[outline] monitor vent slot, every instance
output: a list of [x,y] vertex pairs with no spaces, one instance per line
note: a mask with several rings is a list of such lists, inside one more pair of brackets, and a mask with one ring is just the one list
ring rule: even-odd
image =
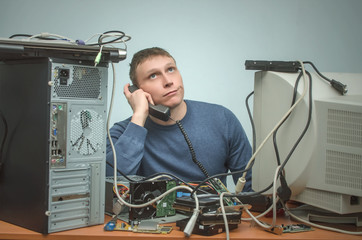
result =
[[92,99],[97,99],[100,97],[101,89],[101,76],[100,69],[92,67],[74,66],[69,70],[69,79],[63,79],[59,76],[54,79],[54,92],[55,96],[62,98]]
[[327,134],[327,143],[345,146],[349,147],[353,147],[362,148],[362,113],[357,112],[347,111],[332,109],[328,109]]
[[326,153],[326,183],[337,186],[354,189],[362,189],[362,177],[360,173],[362,172],[362,155],[342,152],[341,151],[327,150]]
[[296,196],[295,199],[302,202],[326,209],[333,211],[340,212],[341,210],[341,194],[325,191],[320,190],[316,189],[306,188],[301,194]]

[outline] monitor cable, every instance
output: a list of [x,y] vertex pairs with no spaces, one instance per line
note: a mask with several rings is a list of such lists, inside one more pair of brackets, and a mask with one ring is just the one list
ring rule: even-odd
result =
[[302,63],[311,65],[312,67],[316,72],[319,76],[331,84],[332,87],[336,90],[342,95],[344,95],[348,92],[347,85],[345,85],[342,83],[336,80],[327,78],[327,77],[322,74],[311,61],[305,61]]

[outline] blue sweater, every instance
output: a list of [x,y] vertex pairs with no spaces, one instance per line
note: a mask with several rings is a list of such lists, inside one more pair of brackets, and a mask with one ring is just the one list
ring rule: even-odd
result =
[[[110,129],[111,137],[115,147],[117,159],[117,166],[119,170],[128,175],[134,175],[149,176],[156,173],[163,172],[170,173],[177,176],[185,181],[200,181],[206,178],[204,174],[192,160],[190,151],[184,137],[176,124],[165,126],[157,124],[148,118],[144,127],[139,126],[130,122],[131,118],[125,120],[117,123]],[[181,122],[190,140],[195,151],[197,160],[204,166],[210,176],[217,174],[236,171],[244,169],[251,156],[252,150],[245,133],[240,123],[236,117],[231,111],[224,107],[219,105],[189,100],[185,100],[187,107],[187,112]],[[111,147],[107,138],[107,161],[113,164],[113,155]],[[247,181],[243,191],[251,191],[251,171],[248,170]],[[107,176],[113,175],[113,168],[107,165]],[[243,174],[233,175],[234,183]],[[220,179],[225,183],[225,177]]]

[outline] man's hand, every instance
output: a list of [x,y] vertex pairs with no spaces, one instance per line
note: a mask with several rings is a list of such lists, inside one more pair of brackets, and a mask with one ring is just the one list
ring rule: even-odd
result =
[[131,84],[126,84],[124,87],[124,94],[128,101],[128,102],[131,107],[133,111],[133,113],[131,121],[132,122],[143,127],[149,113],[149,108],[148,103],[154,104],[151,96],[149,93],[145,92],[141,89],[139,89],[131,93],[128,88]]

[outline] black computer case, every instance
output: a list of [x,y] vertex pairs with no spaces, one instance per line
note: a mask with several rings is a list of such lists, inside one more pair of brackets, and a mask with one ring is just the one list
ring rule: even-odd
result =
[[0,61],[0,161],[1,165],[0,176],[0,220],[15,224],[42,233],[48,233],[104,223],[105,155],[107,104],[107,84],[108,64],[99,64],[96,68],[92,62],[61,59],[45,57],[10,59]]

